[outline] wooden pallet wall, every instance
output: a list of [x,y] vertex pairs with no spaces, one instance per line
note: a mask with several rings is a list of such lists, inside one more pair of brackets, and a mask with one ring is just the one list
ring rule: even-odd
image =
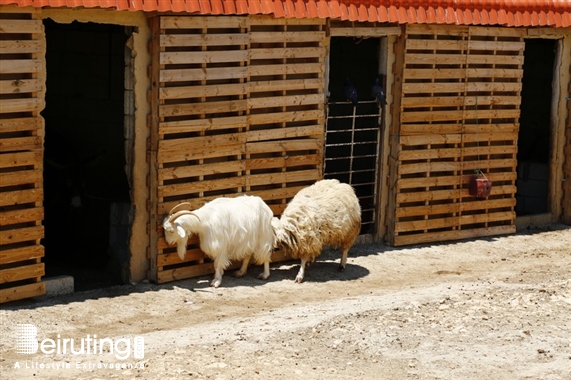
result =
[[162,16],[152,20],[155,38],[152,43],[153,70],[152,74],[154,86],[151,96],[153,104],[152,135],[148,157],[157,170],[151,173],[151,189],[157,189],[151,200],[152,215],[151,244],[157,252],[151,252],[151,278],[159,283],[211,273],[214,268],[198,247],[196,239],[190,241],[184,262],[180,262],[174,247],[168,247],[163,237],[162,219],[174,205],[187,200],[194,209],[217,197],[245,194],[261,196],[278,216],[297,191],[322,177],[324,106],[324,75],[326,47],[324,20],[275,19],[270,17]]
[[0,277],[0,303],[36,296],[45,293],[45,285],[40,281],[44,273],[44,265],[41,261],[45,250],[39,241],[43,236],[43,146],[44,122],[39,113],[44,107],[45,61],[45,41],[42,22],[38,15],[39,10],[28,8],[13,8],[1,7],[0,12]]
[[[404,43],[402,85],[400,96],[400,129],[391,148],[396,161],[390,182],[394,202],[389,229],[392,244],[401,245],[486,236],[515,232],[515,199],[516,161],[520,96],[522,84],[524,42],[520,31],[506,28],[412,25],[407,25]],[[468,186],[470,178],[477,169],[493,182],[491,194],[485,198],[477,198],[469,195]]]

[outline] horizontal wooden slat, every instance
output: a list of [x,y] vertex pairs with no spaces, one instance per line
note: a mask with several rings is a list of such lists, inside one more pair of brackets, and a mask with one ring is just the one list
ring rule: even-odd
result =
[[43,63],[39,60],[33,59],[19,60],[13,59],[15,60],[1,60],[2,64],[0,66],[0,74],[9,74],[34,73],[43,71],[44,67]]
[[440,124],[436,123],[428,124],[403,124],[401,127],[401,135],[430,134],[467,133],[473,133],[506,132],[517,133],[519,130],[519,124],[512,122],[500,124],[479,123],[476,125],[464,124],[460,123]]
[[299,32],[295,31],[291,32],[287,31],[283,32],[275,31],[266,31],[262,32],[251,32],[250,37],[250,44],[261,43],[292,42],[298,43],[305,42],[320,42],[326,40],[326,33],[323,31],[309,31]]
[[439,241],[459,240],[464,239],[480,237],[494,236],[508,234],[512,234],[516,232],[515,226],[498,226],[465,230],[442,231],[436,232],[427,232],[411,235],[404,235],[396,236],[394,244],[397,246],[426,243],[430,242]]
[[167,64],[190,64],[213,63],[244,62],[248,59],[248,52],[245,50],[234,50],[232,51],[204,51],[182,52],[162,52],[160,55],[160,64],[166,65]]
[[292,74],[320,74],[324,73],[324,66],[320,63],[304,63],[302,64],[297,63],[293,64],[286,64],[264,65],[252,65],[247,68],[251,76],[283,75]]
[[[27,189],[25,190],[14,191],[8,192],[2,192],[0,198],[0,206],[8,206],[29,203],[38,203],[43,202],[43,189]],[[2,178],[0,174],[0,182]]]
[[44,267],[44,263],[38,263],[36,264],[28,265],[24,265],[13,268],[7,269],[0,269],[0,284],[3,284],[12,282],[41,277],[45,274]]
[[[43,179],[43,171],[40,169],[36,170],[28,170],[9,172],[0,173],[0,187],[7,186],[29,185],[33,185],[39,187]],[[0,160],[2,159],[0,156]]]
[[458,161],[438,162],[428,162],[420,163],[416,162],[408,164],[402,162],[399,166],[398,171],[400,175],[419,173],[451,171],[457,171],[472,170],[484,168],[515,168],[517,165],[517,160],[515,158],[509,159],[490,160],[462,162]]
[[0,108],[0,113],[7,113],[30,112],[37,111],[42,108],[44,103],[43,99],[37,98],[23,98],[21,99],[6,99],[2,100],[2,105]]
[[30,54],[43,52],[45,48],[45,44],[43,40],[29,40],[18,39],[14,40],[0,40],[0,50],[4,54],[21,54],[26,53]]
[[[469,177],[463,178],[456,175],[451,175],[447,176],[422,177],[412,178],[403,178],[398,181],[397,188],[400,190],[413,188],[428,187],[449,186],[460,185],[461,183],[469,181]],[[517,173],[513,172],[499,173],[491,173],[485,176],[494,182],[495,178],[498,182],[501,178],[502,181],[513,180],[517,179]]]
[[[43,91],[44,84],[41,80],[29,79],[17,79],[15,80],[0,80],[0,94],[13,94],[17,95],[25,93],[30,93]],[[3,110],[4,105],[3,103],[2,108]],[[0,112],[6,112],[1,110]]]
[[319,120],[323,126],[324,115],[323,111],[319,109],[315,110],[295,111],[287,111],[283,112],[271,113],[253,114],[248,116],[248,118],[250,125],[256,125],[276,123],[298,122],[303,121],[315,120]]
[[406,208],[398,208],[396,215],[398,218],[407,217],[431,215],[456,213],[460,213],[466,211],[482,210],[494,208],[514,207],[516,202],[515,198],[508,198],[506,199],[484,199],[473,202],[452,203],[444,204],[406,207]]
[[42,23],[36,20],[7,19],[2,19],[2,25],[1,29],[3,34],[19,33],[43,33]]
[[43,158],[42,151],[34,151],[30,152],[26,152],[6,153],[0,154],[0,168],[12,168],[22,166],[32,165],[36,165],[43,166]]
[[[437,201],[455,199],[460,199],[467,190],[458,188],[459,189],[441,190],[436,190],[417,192],[401,193],[397,194],[396,203],[398,204],[407,203],[422,202]],[[516,190],[516,186],[493,186],[494,195],[505,194],[515,194]]]
[[12,302],[14,301],[28,298],[42,295],[46,293],[45,286],[44,282],[38,282],[31,284],[23,285],[0,290],[0,303]]
[[466,143],[467,142],[499,141],[512,141],[517,139],[518,135],[513,132],[499,132],[489,132],[457,134],[450,133],[448,134],[433,134],[419,135],[401,136],[400,141],[402,145],[410,146],[419,145],[442,144],[457,144],[462,142]]
[[323,142],[322,138],[300,139],[280,141],[279,143],[273,142],[262,142],[248,143],[246,147],[246,152],[251,154],[260,153],[273,152],[311,150],[321,150]]
[[244,28],[248,26],[248,18],[236,16],[232,17],[203,16],[199,17],[170,16],[165,16],[160,18],[160,29],[193,29],[216,28]]
[[188,98],[211,97],[217,96],[240,95],[244,95],[248,89],[248,85],[245,83],[239,83],[237,84],[219,84],[215,85],[193,86],[171,87],[164,87],[159,89],[159,99],[163,100]]
[[42,220],[44,215],[44,211],[43,208],[31,208],[27,209],[10,211],[5,211],[0,214],[0,226],[5,226],[22,223],[34,222],[38,222]]
[[247,110],[248,100],[227,100],[229,101],[206,102],[185,104],[167,105],[161,105],[159,108],[159,117],[165,117],[192,115],[210,113],[235,112]]
[[321,58],[325,53],[325,48],[323,47],[315,48],[317,47],[288,47],[286,48],[265,48],[251,49],[249,53],[249,57],[251,60],[266,59],[277,59],[300,58]]
[[5,245],[39,240],[44,237],[44,226],[34,226],[32,227],[20,227],[12,229],[8,229],[4,230],[0,233],[0,245]]
[[7,264],[30,260],[37,259],[44,257],[44,247],[39,244],[35,245],[24,247],[6,250],[0,250],[0,264]]
[[0,152],[5,152],[26,151],[31,150],[42,149],[43,145],[43,137],[39,136],[31,136],[29,137],[5,138],[0,139]]
[[0,133],[6,133],[26,131],[30,131],[35,132],[43,128],[44,124],[44,119],[41,117],[32,117],[28,118],[18,118],[0,119]]
[[373,26],[369,27],[351,27],[347,28],[337,27],[330,27],[330,35],[333,37],[360,37],[367,36],[371,37],[392,36],[396,36],[401,34],[401,28],[397,26],[381,27],[376,27]]
[[201,131],[214,130],[243,127],[247,125],[247,116],[234,116],[230,117],[220,117],[192,120],[165,122],[159,122],[159,135],[178,133],[197,132]]
[[206,46],[221,46],[244,45],[248,44],[249,38],[248,34],[228,33],[223,33],[219,34],[176,34],[160,35],[160,46],[165,47]]
[[170,140],[163,140],[159,142],[159,149],[162,151],[173,151],[180,150],[182,151],[202,149],[210,149],[215,150],[224,147],[236,147],[237,152],[240,150],[239,146],[242,146],[246,141],[247,136],[243,133],[231,133],[233,134],[228,134],[209,136],[174,139]]
[[321,90],[321,86],[323,85],[323,80],[319,78],[310,78],[306,79],[291,79],[283,80],[261,81],[256,81],[251,83],[250,93],[253,94],[260,92],[269,92],[295,90],[297,91],[302,90]]
[[165,69],[160,71],[160,82],[194,81],[201,80],[206,80],[235,79],[246,78],[248,74],[248,67],[244,66],[245,67],[233,67],[230,71],[227,67],[219,68],[208,68],[186,69]]
[[324,101],[324,98],[322,94],[315,94],[313,95],[299,95],[266,97],[260,98],[252,98],[248,100],[248,107],[251,109],[255,109],[273,107],[283,107],[292,106],[311,105],[313,104],[318,105],[322,105]]

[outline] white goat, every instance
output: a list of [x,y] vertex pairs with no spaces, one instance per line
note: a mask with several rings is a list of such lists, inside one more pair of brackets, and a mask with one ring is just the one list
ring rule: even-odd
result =
[[229,265],[231,260],[243,260],[240,270],[236,272],[235,277],[241,277],[246,273],[249,262],[252,256],[257,264],[264,264],[264,272],[257,278],[266,279],[270,276],[269,264],[275,241],[275,236],[271,225],[272,211],[260,197],[243,195],[235,198],[218,198],[193,211],[186,210],[176,211],[182,207],[188,207],[188,203],[175,206],[164,220],[163,225],[166,240],[168,244],[177,244],[177,252],[181,260],[185,258],[187,241],[192,234],[198,235],[201,250],[209,257],[214,260],[215,276],[210,286],[217,287],[221,285],[223,272]]
[[359,202],[352,187],[335,179],[319,181],[312,185],[299,191],[289,203],[280,218],[272,218],[272,225],[276,233],[276,244],[293,257],[302,259],[300,269],[296,277],[295,282],[299,283],[303,281],[306,266],[313,262],[326,245],[334,248],[341,247],[342,255],[339,271],[344,271],[348,252],[360,232],[361,216],[361,210]]

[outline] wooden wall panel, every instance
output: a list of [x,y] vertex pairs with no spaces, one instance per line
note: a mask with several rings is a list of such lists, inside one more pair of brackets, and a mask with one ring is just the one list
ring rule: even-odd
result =
[[11,8],[5,7],[0,12],[0,95],[1,99],[0,114],[0,303],[12,301],[44,294],[46,289],[40,278],[44,275],[44,265],[41,260],[44,255],[44,249],[40,242],[43,237],[43,148],[44,122],[39,113],[44,108],[45,62],[45,42],[42,23],[38,15],[39,10]]
[[[153,218],[151,235],[156,252],[151,252],[151,278],[160,283],[214,272],[212,264],[199,249],[196,239],[189,241],[186,259],[181,263],[174,247],[168,247],[163,237],[162,219],[174,205],[186,201],[196,208],[217,197],[247,194],[261,196],[278,216],[298,190],[322,177],[324,105],[325,20],[276,19],[264,16],[234,17],[159,16],[151,22],[155,31],[152,46],[153,68],[151,74],[156,85],[151,93],[153,104],[152,130],[156,131],[150,143],[149,159],[157,168],[151,175],[151,189],[157,189],[152,195],[151,206]],[[273,260],[284,259],[278,252]]]
[[[515,232],[515,193],[517,141],[524,43],[518,31],[496,28],[408,25],[406,29],[400,105],[400,129],[391,149],[397,160],[390,182],[395,203],[390,219],[389,236],[392,244],[401,245],[466,238]],[[471,196],[468,191],[470,178],[479,172],[493,182],[492,193],[484,199]]]

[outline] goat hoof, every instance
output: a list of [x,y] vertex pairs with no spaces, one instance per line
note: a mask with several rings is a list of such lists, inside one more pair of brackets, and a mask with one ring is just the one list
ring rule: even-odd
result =
[[344,272],[345,270],[345,266],[341,265],[339,265],[338,270],[340,272]]
[[264,274],[266,273],[262,273],[256,278],[263,280],[265,280],[269,278],[269,274],[267,275]]
[[235,271],[234,277],[238,278],[244,276],[245,274],[245,272],[237,271],[236,273]]
[[222,281],[215,280],[211,282],[210,286],[216,288],[218,288],[220,286],[221,282]]
[[295,282],[296,283],[302,283],[303,281],[303,277],[296,277]]

